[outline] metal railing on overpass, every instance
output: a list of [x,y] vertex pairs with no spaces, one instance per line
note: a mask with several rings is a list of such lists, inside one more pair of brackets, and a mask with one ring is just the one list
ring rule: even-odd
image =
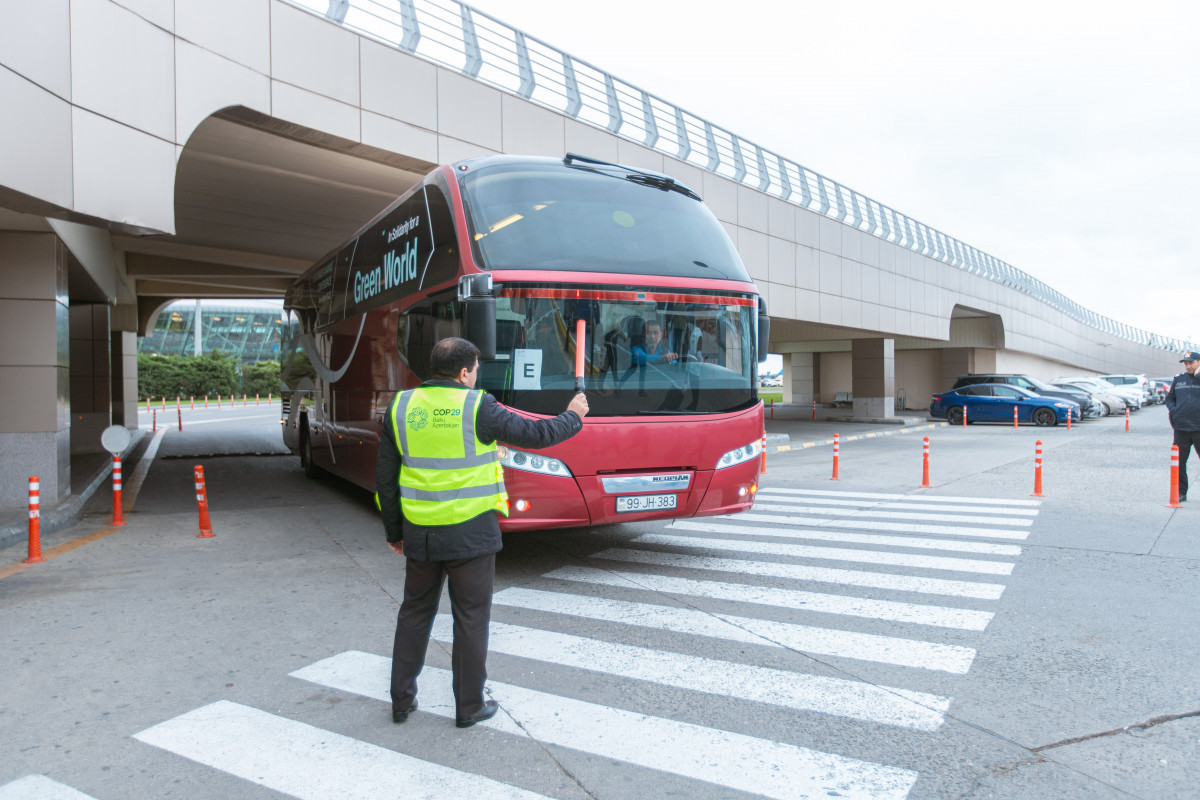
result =
[[1071,318],[1116,337],[1171,352],[1198,349],[1193,344],[1130,326],[1089,310],[1039,280],[1001,260],[639,88],[456,0],[285,0],[291,4],[367,36],[655,150],[851,226],[889,242],[1020,291],[1047,304]]

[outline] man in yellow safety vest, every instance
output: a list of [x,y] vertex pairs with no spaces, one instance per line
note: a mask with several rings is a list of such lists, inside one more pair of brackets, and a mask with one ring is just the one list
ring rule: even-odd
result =
[[443,584],[448,580],[454,627],[452,662],[457,727],[468,727],[496,715],[498,703],[484,699],[487,647],[496,553],[502,546],[497,514],[509,514],[497,442],[538,450],[560,443],[579,432],[589,407],[583,393],[576,394],[563,414],[547,420],[528,419],[505,409],[489,394],[475,389],[479,350],[464,338],[438,340],[431,352],[431,366],[435,377],[417,388],[396,394],[383,421],[377,466],[377,491],[388,545],[395,553],[407,556],[405,588],[394,640],[391,683],[393,722],[402,723],[417,706],[417,677],[422,668]]

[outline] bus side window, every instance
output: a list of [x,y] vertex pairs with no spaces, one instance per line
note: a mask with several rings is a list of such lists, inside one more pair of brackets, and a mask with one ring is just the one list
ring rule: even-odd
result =
[[396,346],[399,355],[419,378],[426,380],[432,377],[430,354],[433,345],[441,339],[461,336],[462,328],[457,301],[452,300],[450,295],[442,295],[439,300],[425,302],[401,315],[397,323],[397,337]]
[[445,192],[438,185],[430,184],[425,189],[429,212],[429,221],[432,239],[432,249],[425,267],[425,273],[420,284],[421,288],[429,288],[454,279],[458,275],[459,257],[453,216]]

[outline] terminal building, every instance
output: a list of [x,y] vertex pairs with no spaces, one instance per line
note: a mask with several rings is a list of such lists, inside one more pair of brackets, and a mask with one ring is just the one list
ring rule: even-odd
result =
[[152,332],[138,340],[138,352],[170,356],[191,356],[219,352],[233,356],[243,363],[278,360],[279,356],[282,302],[270,300],[176,300],[160,312]]
[[0,511],[13,515],[25,506],[27,476],[40,476],[44,510],[71,500],[73,457],[102,453],[98,434],[111,423],[136,428],[138,338],[163,352],[188,349],[187,298],[231,302],[229,327],[204,332],[243,354],[271,343],[234,314],[234,297],[278,301],[296,277],[436,166],[495,152],[562,157],[567,151],[664,173],[696,190],[731,235],[772,316],[770,351],[782,354],[784,399],[805,403],[850,394],[856,416],[890,416],[902,395],[916,409],[961,372],[1024,371],[1044,378],[1065,373],[1174,372],[1181,351],[1194,347],[1097,315],[1019,269],[868,196],[782,155],[453,0],[383,4],[358,0],[52,0],[6,4],[0,40],[0,331]]

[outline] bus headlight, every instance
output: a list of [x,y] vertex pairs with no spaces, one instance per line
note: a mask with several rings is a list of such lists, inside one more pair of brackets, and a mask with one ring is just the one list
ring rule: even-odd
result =
[[503,467],[541,474],[566,477],[574,477],[564,463],[559,460],[537,454],[529,453],[505,446],[501,450],[501,463]]
[[722,455],[718,460],[715,469],[719,470],[749,461],[761,455],[762,451],[762,447],[761,440],[757,439],[743,447],[736,448]]

